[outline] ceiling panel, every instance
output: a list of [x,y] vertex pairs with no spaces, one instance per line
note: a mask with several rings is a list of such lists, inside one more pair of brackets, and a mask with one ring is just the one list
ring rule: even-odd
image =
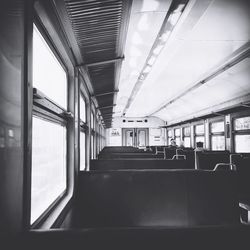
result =
[[[208,85],[201,89],[199,95],[203,98],[196,102],[198,96],[194,92],[193,94],[196,98],[191,99],[191,93],[188,99],[183,98],[179,101],[160,112],[154,113],[155,111],[187,89],[195,84],[205,75],[224,62],[229,57],[240,48],[248,43],[250,36],[249,32],[250,28],[249,1],[239,0],[219,0],[209,1],[190,1],[190,7],[184,13],[185,16],[171,36],[152,68],[146,80],[141,83],[141,87],[136,97],[125,115],[129,117],[141,117],[149,115],[156,115],[166,120],[176,119],[179,114],[186,115],[190,113],[186,106],[190,105],[190,109],[194,112],[200,110],[209,105],[221,103],[222,99],[229,100],[240,96],[247,91],[247,86],[249,86],[249,70],[244,72],[244,77],[239,69],[234,73],[234,77],[238,82],[228,78],[226,82],[224,78],[217,78],[220,84],[215,84],[213,88]],[[122,96],[120,106],[122,107],[129,96],[120,94]],[[133,84],[127,81],[128,86]],[[229,81],[234,81],[234,84],[230,84]],[[134,82],[133,76],[129,76]],[[248,65],[245,60],[244,65]]]

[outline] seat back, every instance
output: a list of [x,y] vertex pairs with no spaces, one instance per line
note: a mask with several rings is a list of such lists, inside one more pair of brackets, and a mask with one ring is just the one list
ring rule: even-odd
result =
[[233,225],[239,223],[239,209],[237,195],[236,178],[235,171],[210,171],[188,170],[130,170],[124,171],[98,171],[82,172],[79,177],[79,183],[76,200],[75,227],[133,227],[150,226],[181,227],[206,225]]

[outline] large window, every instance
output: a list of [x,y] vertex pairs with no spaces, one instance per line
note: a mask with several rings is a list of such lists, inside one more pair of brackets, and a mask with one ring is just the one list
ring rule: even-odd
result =
[[213,150],[225,150],[225,134],[224,136],[225,128],[224,121],[216,121],[218,122],[214,122],[210,123],[210,132],[211,138],[210,136],[211,148]]
[[198,124],[200,125],[195,125],[195,147],[197,142],[202,142],[204,146],[205,141],[205,137],[204,124]]
[[67,110],[67,76],[65,71],[60,63],[41,34],[34,25],[33,38],[33,87],[38,89],[49,98],[54,101],[54,103],[58,104]]
[[49,45],[49,44],[39,31],[34,25],[33,40],[33,82],[34,90],[33,103],[32,152],[31,185],[31,225],[39,218],[43,218],[43,214],[49,212],[50,207],[54,206],[66,191],[67,185],[66,175],[67,171],[67,124],[68,120],[64,115],[67,109],[67,75],[60,61]]
[[188,127],[184,127],[183,130],[183,135],[184,147],[191,147],[191,133],[189,125]]
[[235,118],[233,121],[234,137],[234,144],[235,152],[238,153],[250,153],[250,116],[246,116],[246,117]]
[[32,160],[31,205],[31,224],[66,190],[66,129],[64,126],[35,117],[33,117],[33,129],[32,152]]

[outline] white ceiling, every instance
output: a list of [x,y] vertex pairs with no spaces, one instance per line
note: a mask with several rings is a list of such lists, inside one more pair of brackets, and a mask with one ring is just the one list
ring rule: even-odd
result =
[[[185,95],[157,113],[153,113],[158,109],[188,88],[195,84],[218,65],[224,63],[227,58],[249,41],[250,33],[250,24],[249,1],[239,0],[211,0],[197,1],[191,0],[174,30],[169,40],[162,51],[131,105],[126,113],[127,117],[144,117],[152,114],[172,123],[181,118],[186,117],[207,108],[250,93],[250,63],[248,58],[224,72],[207,83]],[[145,1],[155,4],[144,13],[142,6],[143,1],[134,1],[128,33],[125,51],[125,61],[122,68],[116,111],[116,116],[121,116],[132,90],[161,26],[171,1]]]

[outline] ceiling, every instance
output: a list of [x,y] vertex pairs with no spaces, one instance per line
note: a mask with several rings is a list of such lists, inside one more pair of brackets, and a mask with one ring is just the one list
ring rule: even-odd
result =
[[[136,117],[156,116],[172,124],[188,119],[207,112],[211,112],[211,107],[226,108],[250,100],[250,73],[249,50],[250,24],[249,1],[239,0],[219,0],[189,1],[180,18],[171,33],[161,52],[157,57],[146,78],[138,83],[138,78],[154,41],[158,39],[157,34],[161,26],[167,11],[171,1],[154,1],[158,8],[147,13],[148,29],[144,34],[135,23],[139,23],[145,13],[134,10],[137,6],[133,4],[125,51],[125,62],[123,63],[115,116]],[[136,33],[137,40],[134,39]]]
[[250,70],[249,53],[250,21],[249,0],[120,0],[84,0],[55,0],[57,8],[81,73],[89,89],[91,95],[106,128],[112,127],[113,117],[143,117],[156,116],[171,124],[211,111],[211,107],[227,108],[250,100],[249,74]]
[[111,127],[113,110],[115,103],[118,86],[121,64],[124,54],[124,42],[126,37],[126,33],[132,0],[87,0],[83,1],[77,0],[54,0],[66,33],[79,67],[79,70],[83,77],[87,85],[94,104],[99,111],[103,124],[106,128]]

